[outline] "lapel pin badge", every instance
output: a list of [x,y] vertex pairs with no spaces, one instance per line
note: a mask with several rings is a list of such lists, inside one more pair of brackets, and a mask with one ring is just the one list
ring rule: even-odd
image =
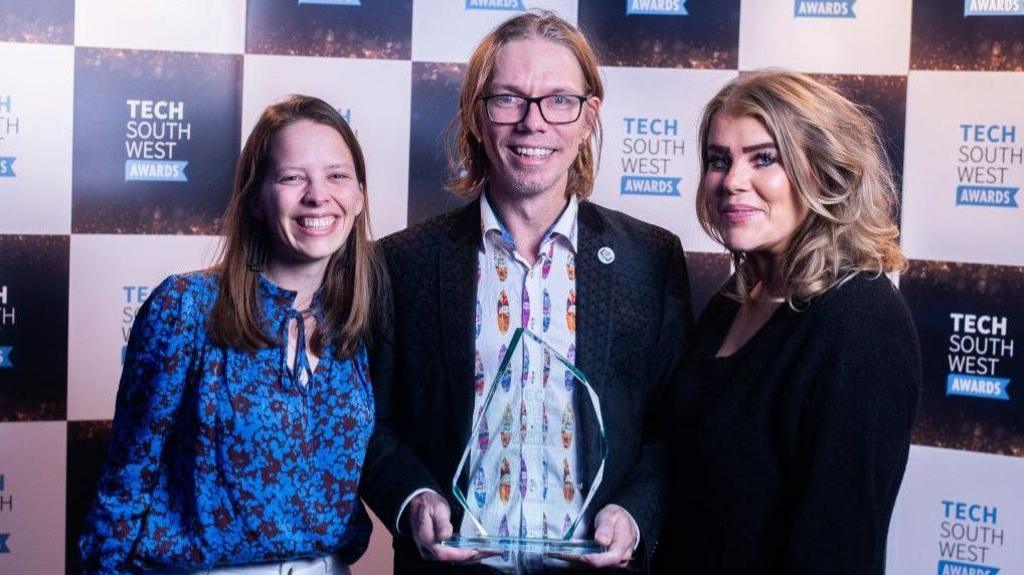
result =
[[600,262],[607,265],[612,263],[615,259],[615,253],[612,248],[606,246],[598,249],[598,258]]

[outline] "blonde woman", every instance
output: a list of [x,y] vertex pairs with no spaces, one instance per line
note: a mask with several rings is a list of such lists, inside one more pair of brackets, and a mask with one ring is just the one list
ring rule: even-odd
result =
[[733,80],[713,98],[704,111],[699,137],[702,171],[696,205],[702,228],[730,251],[737,271],[704,310],[688,353],[676,406],[678,417],[674,513],[670,515],[671,543],[661,545],[664,566],[683,561],[694,573],[883,573],[888,524],[906,463],[921,377],[918,338],[904,302],[886,274],[906,267],[893,218],[894,187],[877,132],[863,111],[829,87],[805,75],[782,71],[762,71]]

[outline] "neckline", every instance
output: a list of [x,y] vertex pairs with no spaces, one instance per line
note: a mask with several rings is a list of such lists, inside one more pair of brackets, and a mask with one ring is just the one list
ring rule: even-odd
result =
[[277,307],[277,311],[288,314],[290,309],[301,313],[307,310],[311,312],[318,322],[323,321],[323,301],[324,284],[319,285],[307,308],[300,310],[294,307],[295,301],[298,295],[297,291],[287,289],[276,284],[262,273],[258,273],[258,288],[262,295],[264,300]]
[[722,296],[725,300],[725,306],[722,313],[725,317],[725,321],[718,322],[712,335],[709,348],[705,350],[705,358],[712,362],[725,363],[741,358],[749,353],[763,337],[765,333],[771,331],[783,315],[787,314],[789,306],[784,304],[777,307],[763,324],[740,346],[732,354],[719,356],[718,351],[721,347],[740,309],[740,303],[730,298]]

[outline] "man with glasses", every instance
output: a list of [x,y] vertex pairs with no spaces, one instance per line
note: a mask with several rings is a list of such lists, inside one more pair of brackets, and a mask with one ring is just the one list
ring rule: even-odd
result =
[[[484,388],[495,377],[503,349],[517,326],[532,330],[587,375],[600,397],[609,446],[603,480],[585,517],[586,532],[574,535],[591,537],[608,550],[560,564],[571,569],[626,566],[635,557],[646,567],[660,530],[667,492],[667,465],[661,430],[665,422],[658,405],[670,385],[691,321],[684,253],[675,235],[586,201],[593,188],[600,138],[600,109],[604,91],[593,52],[580,31],[551,12],[528,12],[504,22],[483,39],[470,59],[460,97],[459,128],[453,147],[451,191],[474,200],[466,207],[391,236],[380,242],[393,284],[393,326],[379,338],[370,362],[377,390],[377,430],[369,448],[362,484],[364,497],[395,535],[395,572],[403,573],[538,571],[553,567],[544,557],[513,554],[502,557],[441,545],[455,533],[475,534],[452,495],[450,483],[476,417],[485,409]],[[575,447],[570,424],[566,453],[553,466],[540,455],[515,458],[512,476],[536,488],[538,475],[558,479],[556,488],[531,493],[538,503],[514,514],[503,513],[503,497],[487,497],[482,514],[489,533],[526,537],[561,537],[566,526],[562,518],[578,515],[583,502],[561,479],[597,455]],[[549,385],[542,393],[524,394],[515,425],[541,426],[575,418],[563,385]],[[540,385],[539,366],[512,375],[522,385]],[[484,414],[498,428],[502,413]],[[553,410],[554,405],[567,406],[568,414]]]

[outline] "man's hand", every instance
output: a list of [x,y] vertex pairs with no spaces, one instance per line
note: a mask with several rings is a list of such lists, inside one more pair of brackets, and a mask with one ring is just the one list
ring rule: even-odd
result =
[[627,567],[632,557],[635,544],[639,535],[635,527],[635,523],[625,509],[617,505],[611,504],[604,507],[595,517],[595,533],[594,538],[597,543],[607,548],[606,552],[581,555],[574,558],[578,563],[596,568],[614,567],[623,568]]
[[459,549],[442,545],[441,542],[451,538],[453,534],[449,505],[445,499],[433,491],[426,491],[414,497],[410,502],[406,510],[411,535],[422,557],[429,560],[452,562],[468,562],[477,561],[490,555],[471,549]]

